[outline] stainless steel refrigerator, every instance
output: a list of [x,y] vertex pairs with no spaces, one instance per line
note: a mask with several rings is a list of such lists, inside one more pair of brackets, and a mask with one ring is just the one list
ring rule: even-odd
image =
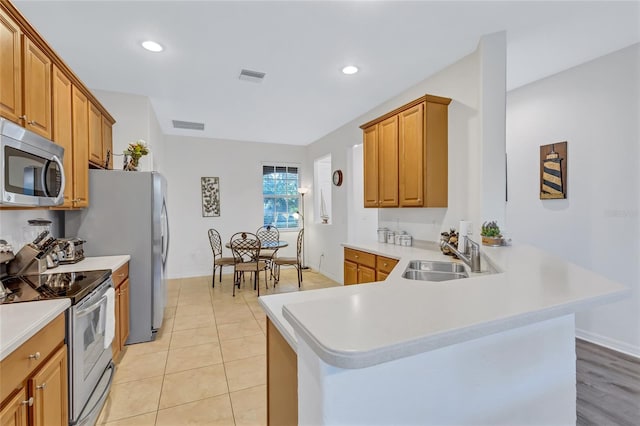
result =
[[165,271],[169,246],[169,234],[166,201],[167,181],[160,173],[106,170],[89,170],[89,208],[81,210],[65,212],[65,237],[78,237],[86,241],[84,245],[85,256],[100,256],[129,254],[131,258],[129,268],[130,292],[130,333],[127,340],[128,344],[150,341],[155,338],[155,333],[161,328],[167,297]]

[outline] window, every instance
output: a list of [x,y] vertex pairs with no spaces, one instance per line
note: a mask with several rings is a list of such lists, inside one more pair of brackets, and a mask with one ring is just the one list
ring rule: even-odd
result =
[[299,183],[299,167],[270,165],[263,165],[262,183],[263,187],[263,209],[264,225],[273,225],[280,229],[295,229],[299,228],[299,216],[295,214],[299,209],[299,195],[298,191]]

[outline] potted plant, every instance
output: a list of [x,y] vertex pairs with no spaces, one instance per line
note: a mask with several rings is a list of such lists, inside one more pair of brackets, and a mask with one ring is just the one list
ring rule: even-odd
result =
[[482,224],[481,232],[482,240],[483,245],[492,246],[500,246],[504,244],[504,240],[499,227],[496,221],[489,221]]
[[128,147],[122,152],[125,156],[124,165],[123,170],[137,171],[139,166],[139,161],[141,157],[147,155],[150,151],[148,146],[144,140],[140,139],[135,142],[130,143]]

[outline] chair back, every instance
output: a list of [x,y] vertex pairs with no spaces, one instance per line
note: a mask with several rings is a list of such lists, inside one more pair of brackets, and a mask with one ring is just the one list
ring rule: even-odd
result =
[[230,242],[230,247],[234,256],[234,260],[238,263],[242,262],[255,261],[258,259],[260,253],[261,243],[260,239],[254,234],[247,232],[238,232],[231,237]]
[[209,237],[210,244],[214,255],[214,257],[222,257],[222,242],[221,237],[218,231],[214,229],[209,229],[208,233]]
[[276,244],[279,240],[279,231],[276,227],[271,225],[267,225],[259,228],[256,232],[257,237],[258,237],[262,244],[266,245],[270,243]]
[[302,254],[303,239],[304,229],[301,229],[298,234],[297,241],[297,256],[298,262],[301,266],[303,262],[301,252]]

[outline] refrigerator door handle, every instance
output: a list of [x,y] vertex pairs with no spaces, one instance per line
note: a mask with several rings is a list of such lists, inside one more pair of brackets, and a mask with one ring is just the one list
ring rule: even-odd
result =
[[162,212],[161,214],[163,218],[164,224],[164,228],[161,236],[162,242],[162,260],[163,270],[166,266],[166,264],[169,244],[170,236],[168,217],[168,213],[166,205],[166,200],[163,199]]

